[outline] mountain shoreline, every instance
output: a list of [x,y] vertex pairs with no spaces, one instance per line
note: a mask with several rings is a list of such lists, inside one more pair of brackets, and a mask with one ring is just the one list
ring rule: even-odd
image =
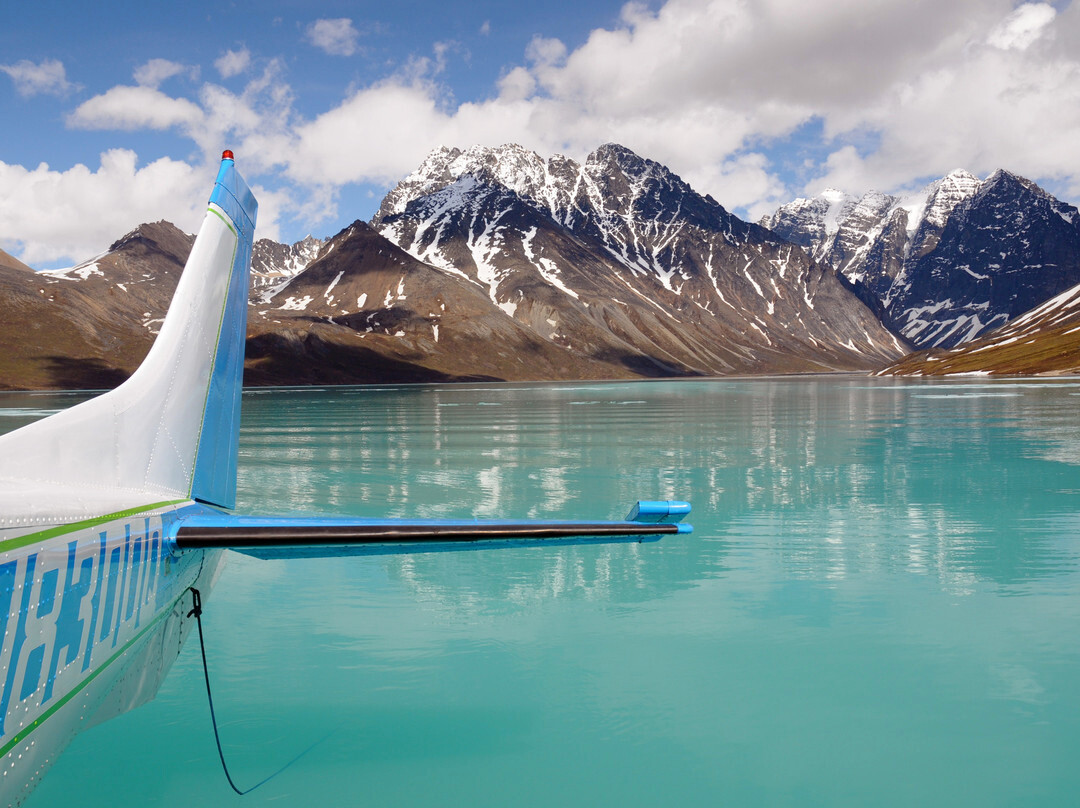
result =
[[[302,391],[306,390],[364,388],[362,389],[439,387],[449,385],[497,385],[501,387],[534,387],[538,385],[565,387],[580,385],[595,386],[603,385],[680,383],[693,384],[699,382],[732,381],[792,381],[808,379],[832,379],[875,378],[883,376],[881,372],[824,371],[783,374],[753,374],[722,376],[695,376],[649,377],[582,379],[545,379],[510,381],[496,379],[446,382],[435,381],[394,383],[390,382],[345,384],[248,384],[245,377],[244,391]],[[57,389],[53,388],[32,389],[0,387],[0,394],[22,394],[37,395],[60,394],[81,394],[96,395],[109,391],[111,387]],[[986,375],[977,373],[956,374],[969,376]]]
[[[979,364],[1005,355],[981,342],[1014,323],[1027,323],[1023,339],[1004,336],[1009,372],[1025,372],[1018,345],[1033,346],[1042,330],[1054,331],[1055,348],[1028,350],[1040,373],[1074,367],[1072,284],[1080,284],[1080,215],[1026,180],[1000,170],[985,181],[957,171],[907,199],[872,192],[858,199],[830,191],[817,200],[795,200],[758,224],[741,221],[663,166],[610,143],[579,164],[564,157],[544,158],[518,146],[437,150],[388,194],[371,222],[358,221],[326,240],[309,237],[290,246],[260,239],[253,253],[245,379],[247,386],[604,381],[931,372],[951,367],[994,371]],[[14,258],[0,263],[1,390],[109,389],[131,374],[149,348],[194,239],[166,222],[145,224],[115,242],[106,254],[67,270],[31,273]],[[1026,312],[1065,296],[1056,313],[1029,321]]]

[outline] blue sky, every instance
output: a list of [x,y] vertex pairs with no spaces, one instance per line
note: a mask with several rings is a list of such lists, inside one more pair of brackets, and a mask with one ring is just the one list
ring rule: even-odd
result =
[[619,142],[672,168],[697,188],[746,218],[756,218],[792,198],[835,186],[852,193],[910,190],[957,167],[985,176],[999,167],[1023,174],[1069,202],[1080,201],[1080,10],[1069,0],[1053,3],[1006,0],[653,0],[647,3],[553,0],[543,4],[480,2],[227,2],[74,4],[43,0],[34,4],[5,3],[0,20],[0,247],[39,269],[88,259],[141,222],[164,218],[195,230],[221,148],[231,148],[261,201],[259,235],[285,241],[332,234],[356,219],[370,219],[384,193],[437,146],[517,142],[546,156],[559,152],[580,159],[604,142]]

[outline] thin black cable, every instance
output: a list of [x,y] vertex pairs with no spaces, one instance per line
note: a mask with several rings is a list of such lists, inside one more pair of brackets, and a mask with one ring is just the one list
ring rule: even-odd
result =
[[214,708],[208,670],[201,618],[202,611],[200,591],[192,587],[188,587],[193,595],[193,607],[187,616],[196,618],[209,707],[214,733],[220,760],[226,778],[233,791],[240,796],[250,793],[286,770],[331,735],[334,730],[305,749],[279,769],[246,790],[239,789],[234,782],[229,772],[223,752]]

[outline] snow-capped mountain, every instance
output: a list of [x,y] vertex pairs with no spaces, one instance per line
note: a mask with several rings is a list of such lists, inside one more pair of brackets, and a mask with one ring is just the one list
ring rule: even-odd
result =
[[252,251],[251,282],[251,296],[254,300],[272,296],[276,291],[316,259],[325,241],[309,235],[302,240],[289,245],[283,244],[267,239],[259,239],[254,243]]
[[605,361],[583,357],[552,340],[544,339],[494,305],[483,289],[418,260],[384,238],[365,222],[357,222],[327,241],[318,259],[250,313],[247,378],[252,383],[359,383],[435,381],[629,378],[639,375]]
[[[132,373],[147,353],[161,325],[195,238],[167,222],[146,223],[115,241],[105,253],[68,269],[35,272],[20,262],[0,261],[0,306],[5,314],[0,320],[0,343],[5,347],[0,362],[0,389],[99,388],[115,386]],[[304,268],[303,257],[314,254],[322,243],[310,238],[291,246],[260,240],[253,249],[252,299]]]
[[647,373],[732,373],[865,368],[906,350],[832,274],[765,229],[739,220],[710,198],[700,196],[668,169],[611,143],[596,150],[583,165],[562,156],[545,159],[519,146],[436,150],[387,196],[372,226],[414,258],[485,292],[493,305],[544,340],[566,347],[581,358],[614,358]]
[[832,265],[892,331],[918,346],[955,346],[978,337],[1080,281],[1080,220],[1074,207],[1058,201],[1029,181],[1001,170],[982,181],[965,171],[955,171],[916,194],[903,197],[871,192],[858,199],[830,190],[815,199],[791,202],[761,222],[782,236],[809,249],[816,258]]
[[[325,242],[311,237],[289,247],[262,240],[254,247],[247,378],[254,383],[637,378],[655,376],[878,369],[907,351],[833,271],[765,228],[738,220],[709,197],[701,197],[667,168],[610,144],[595,151],[583,165],[560,156],[547,159],[519,147],[439,149],[388,195],[371,225],[358,222]],[[167,223],[142,226],[95,260],[62,272],[33,274],[0,266],[0,307],[32,312],[12,328],[39,329],[40,341],[29,340],[5,383],[22,387],[108,386],[128,375],[147,351],[193,240]]]

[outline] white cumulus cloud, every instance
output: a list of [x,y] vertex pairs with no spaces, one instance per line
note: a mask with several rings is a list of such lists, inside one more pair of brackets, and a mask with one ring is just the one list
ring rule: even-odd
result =
[[[103,253],[113,241],[143,223],[165,219],[189,234],[197,231],[204,217],[213,171],[206,166],[164,158],[140,166],[135,152],[117,148],[101,154],[96,170],[79,163],[66,170],[56,170],[43,163],[32,169],[0,162],[0,218],[0,233],[18,235],[0,240],[1,247],[35,268],[54,266],[60,262],[77,263]],[[259,203],[259,218],[256,238],[279,238],[278,217],[290,207],[288,194],[253,184]]]
[[204,118],[203,112],[197,104],[187,99],[171,97],[152,86],[117,86],[82,103],[67,119],[72,127],[88,129],[114,129],[125,130],[148,129],[162,130],[178,126],[189,128],[197,126]]
[[166,219],[190,233],[196,229],[205,208],[206,176],[186,163],[165,158],[141,167],[137,166],[134,151],[117,149],[103,153],[96,171],[80,163],[64,171],[55,171],[43,163],[32,170],[0,162],[0,186],[6,190],[0,197],[0,232],[17,235],[19,241],[10,246],[20,250],[22,260],[32,266],[40,266],[63,259],[75,261],[88,259],[106,250],[112,241],[144,222]]
[[[125,130],[172,130],[192,139],[210,166],[224,146],[236,149],[248,178],[273,188],[273,218],[302,217],[311,229],[336,214],[335,201],[348,184],[392,184],[415,168],[434,146],[517,143],[546,155],[558,152],[579,159],[604,142],[618,142],[671,168],[725,206],[754,217],[800,193],[812,193],[830,184],[853,193],[898,190],[961,167],[983,176],[998,168],[1080,189],[1080,0],[1065,4],[1001,0],[667,0],[660,5],[629,3],[614,26],[595,30],[577,47],[539,36],[528,45],[517,64],[505,64],[487,92],[461,102],[444,83],[449,60],[467,57],[453,42],[433,42],[428,56],[414,54],[392,75],[348,88],[342,100],[321,111],[301,113],[283,60],[272,60],[238,92],[213,83],[170,96],[149,79],[141,86],[112,88],[80,104],[67,118],[72,127]],[[319,20],[307,28],[307,40],[331,54],[356,53],[359,35],[350,19]],[[222,55],[214,64],[224,79],[251,68],[247,48]],[[166,64],[151,72],[156,78],[173,69]],[[106,172],[110,178],[136,175]]]
[[[870,187],[889,189],[962,166],[981,173],[1003,166],[1036,177],[1074,175],[1080,152],[1076,141],[1080,60],[1066,47],[1032,48],[1034,41],[1051,40],[1066,16],[1039,2],[1014,8],[1011,0],[829,0],[759,0],[669,0],[654,11],[645,5],[627,4],[616,27],[595,30],[576,50],[553,38],[537,38],[526,48],[523,63],[506,68],[487,99],[448,105],[431,60],[416,60],[400,76],[354,90],[340,105],[291,129],[292,152],[280,158],[291,177],[316,183],[389,182],[407,172],[437,143],[496,145],[511,140],[546,153],[560,151],[579,158],[603,142],[616,141],[669,166],[728,207],[758,211],[806,188],[830,182],[859,193]],[[804,137],[820,156],[820,163],[786,179],[764,154],[784,150],[787,139]]]
[[138,67],[134,72],[134,78],[137,85],[156,89],[164,81],[174,76],[185,74],[194,79],[198,77],[199,71],[198,66],[189,66],[176,62],[160,58],[155,58]]
[[246,48],[242,48],[238,50],[228,50],[220,57],[215,62],[215,66],[222,78],[227,79],[243,73],[249,67],[251,59],[251,52]]
[[[1010,14],[1002,14],[989,36],[964,43],[963,52],[936,59],[927,68],[895,82],[861,110],[842,110],[832,119],[839,135],[844,128],[869,130],[877,135],[877,147],[863,154],[850,147],[839,147],[814,188],[832,185],[851,191],[871,187],[893,189],[961,167],[983,176],[1001,167],[1035,179],[1080,179],[1080,145],[1075,134],[1080,130],[1080,54],[1066,48],[1029,48],[1038,36],[1045,35],[1055,18],[1027,5]],[[1018,25],[1029,14],[1043,14],[1040,26]]]
[[68,81],[63,63],[54,59],[47,59],[37,63],[22,59],[14,64],[0,66],[0,72],[4,72],[13,80],[17,92],[24,97],[29,97],[42,94],[63,96],[78,89],[78,86]]
[[1056,16],[1056,10],[1048,3],[1027,3],[1020,6],[991,31],[988,40],[989,44],[1002,49],[1026,49],[1042,36],[1043,32]]
[[309,25],[305,32],[305,38],[309,43],[331,55],[350,56],[357,52],[359,33],[350,18],[338,18],[336,19],[319,19]]

